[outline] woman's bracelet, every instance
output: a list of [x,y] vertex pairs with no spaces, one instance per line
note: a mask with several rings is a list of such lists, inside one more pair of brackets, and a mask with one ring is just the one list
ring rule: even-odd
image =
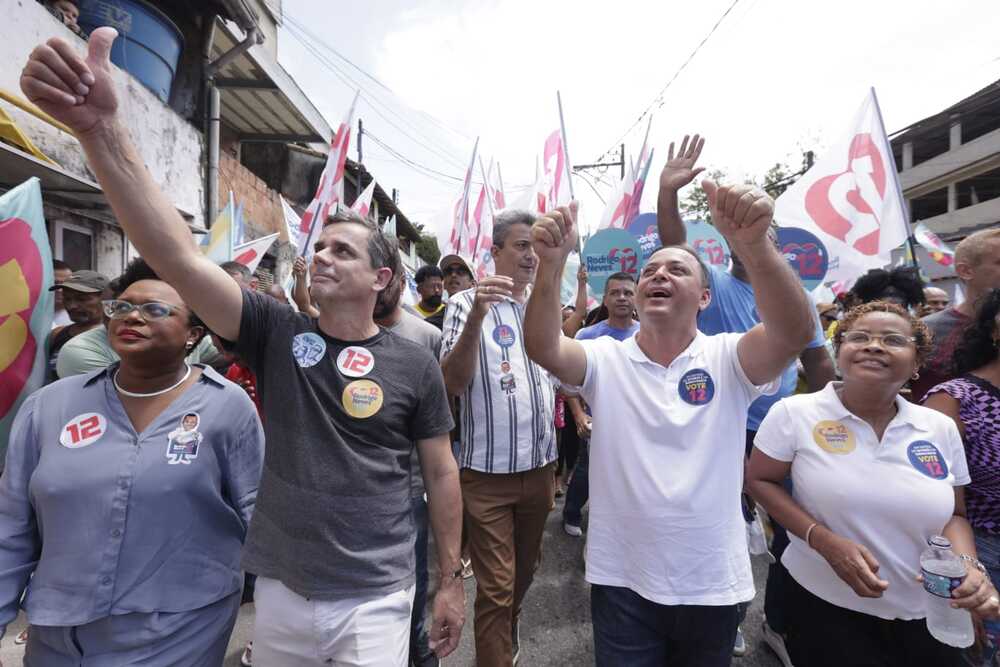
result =
[[809,548],[812,548],[810,541],[811,533],[818,524],[816,521],[810,524],[805,533],[805,540],[804,540]]

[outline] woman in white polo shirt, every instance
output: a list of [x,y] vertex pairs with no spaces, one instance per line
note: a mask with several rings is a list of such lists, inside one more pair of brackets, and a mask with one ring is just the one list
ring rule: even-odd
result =
[[[966,562],[969,574],[954,594],[954,603],[980,616],[996,616],[998,606],[997,593],[976,557],[973,533],[966,518],[962,486],[970,483],[961,439],[953,422],[941,414],[900,398],[899,390],[917,371],[931,344],[927,327],[898,305],[874,301],[851,310],[838,329],[834,342],[844,382],[833,382],[820,392],[786,398],[771,409],[758,431],[747,474],[747,486],[752,496],[792,535],[782,560],[796,583],[786,602],[791,608],[787,643],[793,663],[801,666],[886,665],[942,667],[960,662],[959,651],[935,641],[925,627],[925,593],[917,579],[920,554],[930,536],[943,533]],[[780,484],[789,473],[794,483],[792,496]]]

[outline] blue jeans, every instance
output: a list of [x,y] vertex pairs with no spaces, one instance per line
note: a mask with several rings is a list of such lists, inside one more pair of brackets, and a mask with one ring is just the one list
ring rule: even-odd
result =
[[733,647],[737,630],[737,606],[661,605],[648,600],[629,589],[595,584],[591,588],[591,602],[595,649],[595,662],[598,667],[627,665],[631,667],[727,667],[731,664]]
[[429,648],[427,631],[425,627],[425,610],[428,594],[428,510],[426,500],[422,496],[410,498],[416,531],[415,554],[415,589],[411,620],[410,647],[410,663],[419,667],[434,665],[438,664],[437,658]]
[[589,498],[589,450],[590,446],[589,439],[580,439],[578,456],[571,481],[566,494],[563,515],[563,521],[569,525],[580,526],[582,519],[582,511]]

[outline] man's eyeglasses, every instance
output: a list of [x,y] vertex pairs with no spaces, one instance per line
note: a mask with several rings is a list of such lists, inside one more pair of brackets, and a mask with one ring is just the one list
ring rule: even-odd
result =
[[911,343],[916,343],[916,338],[894,333],[882,335],[874,335],[864,331],[850,331],[843,334],[842,341],[848,343],[856,345],[865,345],[869,344],[874,340],[879,340],[882,346],[886,348],[897,349],[905,348]]
[[102,302],[105,315],[111,319],[123,319],[136,310],[139,310],[142,317],[147,320],[158,320],[166,318],[173,312],[179,310],[177,307],[160,302],[149,302],[137,305],[123,300],[106,300]]

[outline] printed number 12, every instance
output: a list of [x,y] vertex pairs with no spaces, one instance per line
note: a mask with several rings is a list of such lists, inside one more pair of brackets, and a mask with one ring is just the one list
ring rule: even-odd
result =
[[99,420],[97,416],[92,416],[76,424],[69,424],[66,428],[70,433],[72,441],[75,444],[83,440],[100,434]]

